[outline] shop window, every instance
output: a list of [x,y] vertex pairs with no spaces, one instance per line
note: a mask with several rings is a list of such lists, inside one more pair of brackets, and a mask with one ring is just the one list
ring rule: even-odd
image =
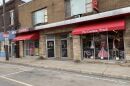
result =
[[65,0],[66,5],[65,3],[66,9],[66,16],[75,16],[80,15],[86,13],[92,12],[93,10],[92,4],[92,0]]
[[24,46],[25,44],[24,50],[25,48],[24,52],[25,50],[25,55],[28,56],[34,56],[35,54],[35,50],[34,41],[28,40],[26,41],[24,41]]
[[33,25],[36,26],[44,24],[48,22],[47,9],[48,8],[46,8],[33,12]]
[[124,42],[123,35],[123,31],[110,31],[112,32],[107,32],[99,33],[89,34],[81,36],[82,41],[83,57],[85,58],[89,58],[93,59],[93,58],[97,59],[106,60],[123,60],[124,58]]
[[83,47],[83,54],[84,58],[89,58],[94,59],[94,45],[93,34],[87,34],[89,35],[82,36],[83,41],[82,39]]
[[111,60],[116,59],[114,60],[119,60],[124,59],[124,45],[123,36],[123,32],[117,31],[112,31],[114,32],[109,32],[108,39],[109,44],[109,48],[110,58],[109,59]]
[[95,38],[95,59],[103,59],[108,60],[109,57],[108,46],[107,33],[96,33],[95,36],[94,40]]

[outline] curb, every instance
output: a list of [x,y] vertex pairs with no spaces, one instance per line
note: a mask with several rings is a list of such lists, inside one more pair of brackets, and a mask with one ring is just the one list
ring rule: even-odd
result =
[[56,70],[69,72],[74,73],[86,75],[97,76],[102,77],[113,78],[117,79],[130,80],[130,77],[118,76],[113,75],[109,74],[101,73],[89,72],[79,71],[71,69],[67,70],[69,69],[58,68],[54,68],[42,66],[37,66],[28,64],[18,63],[10,62],[6,62],[0,61],[0,63],[12,64],[16,65],[25,66],[31,67],[42,68],[52,70]]

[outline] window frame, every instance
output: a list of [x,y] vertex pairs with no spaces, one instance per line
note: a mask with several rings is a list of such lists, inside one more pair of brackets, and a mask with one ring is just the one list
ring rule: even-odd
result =
[[[43,25],[48,23],[48,16],[47,7],[46,7],[39,9],[32,12],[32,25],[34,26],[38,26]],[[36,16],[35,12],[36,13],[41,11],[43,11],[43,17],[42,15],[43,19],[42,22],[37,23],[36,20],[35,14]],[[45,14],[45,12],[46,12],[46,13]],[[40,19],[40,21],[41,21],[41,20]]]
[[[92,12],[93,10],[93,5],[92,7],[93,3],[93,0],[89,1],[91,2],[86,2],[88,1],[86,0],[85,6],[86,10],[85,9],[86,13]],[[92,6],[88,8],[87,6],[90,5]],[[91,9],[91,11],[86,11],[89,9]]]
[[16,11],[12,10],[8,12],[10,12],[10,25],[14,25],[15,22],[14,17],[15,13],[14,12]]
[[[72,5],[71,0],[65,0],[65,12],[66,10],[65,15],[66,17],[70,17],[82,14],[84,14],[88,13],[93,12],[93,5],[92,7],[93,3],[93,0],[88,0],[90,1],[86,0],[85,1],[84,6],[85,6],[84,10],[85,9],[84,11],[86,12],[84,13],[85,12],[81,13],[74,15],[72,9],[72,7],[71,3]],[[71,11],[66,11],[68,10],[67,7],[71,8],[69,10]],[[87,7],[89,4],[89,8]],[[70,4],[68,4],[69,1]],[[71,6],[66,6],[69,5]],[[76,1],[75,0],[75,2],[76,2]],[[83,0],[83,2],[84,2],[84,1]],[[66,4],[66,2],[67,2],[67,3]],[[91,7],[90,8],[90,6],[91,6]],[[69,12],[71,13],[68,13]]]

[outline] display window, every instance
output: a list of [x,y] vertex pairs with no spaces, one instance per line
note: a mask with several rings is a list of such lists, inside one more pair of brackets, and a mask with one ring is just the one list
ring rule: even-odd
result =
[[109,48],[110,58],[109,57],[110,60],[114,59],[118,60],[122,59],[120,60],[124,59],[124,46],[123,33],[122,31],[117,31],[119,32],[115,31],[113,32],[109,32],[108,39],[109,44]]
[[24,47],[25,55],[28,56],[32,56],[39,55],[39,41],[35,41],[27,40],[28,41],[24,41]]
[[95,59],[106,59],[107,60],[109,56],[107,55],[109,55],[108,52],[109,54],[108,50],[108,46],[107,37],[107,33],[96,33],[94,36],[95,40],[94,38],[95,46]]
[[83,45],[83,56],[86,58],[94,58],[94,45],[93,34],[89,34],[85,36],[82,36],[82,40],[83,39],[82,41]]
[[83,35],[81,36],[82,42],[83,57],[86,58],[94,59],[109,60],[123,60],[124,58],[124,46],[123,31],[113,31],[111,32],[107,32],[99,33],[89,34]]

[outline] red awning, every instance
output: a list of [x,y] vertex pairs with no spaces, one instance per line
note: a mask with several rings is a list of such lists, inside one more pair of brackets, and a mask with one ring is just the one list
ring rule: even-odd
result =
[[93,24],[89,24],[85,26],[75,28],[72,32],[73,35],[85,34],[90,33],[102,32],[107,31],[123,30],[125,29],[125,21],[123,20],[116,20],[112,21],[107,21]]
[[20,35],[15,38],[14,37],[14,41],[29,40],[38,40],[39,38],[39,33],[33,33],[29,34],[24,34]]

